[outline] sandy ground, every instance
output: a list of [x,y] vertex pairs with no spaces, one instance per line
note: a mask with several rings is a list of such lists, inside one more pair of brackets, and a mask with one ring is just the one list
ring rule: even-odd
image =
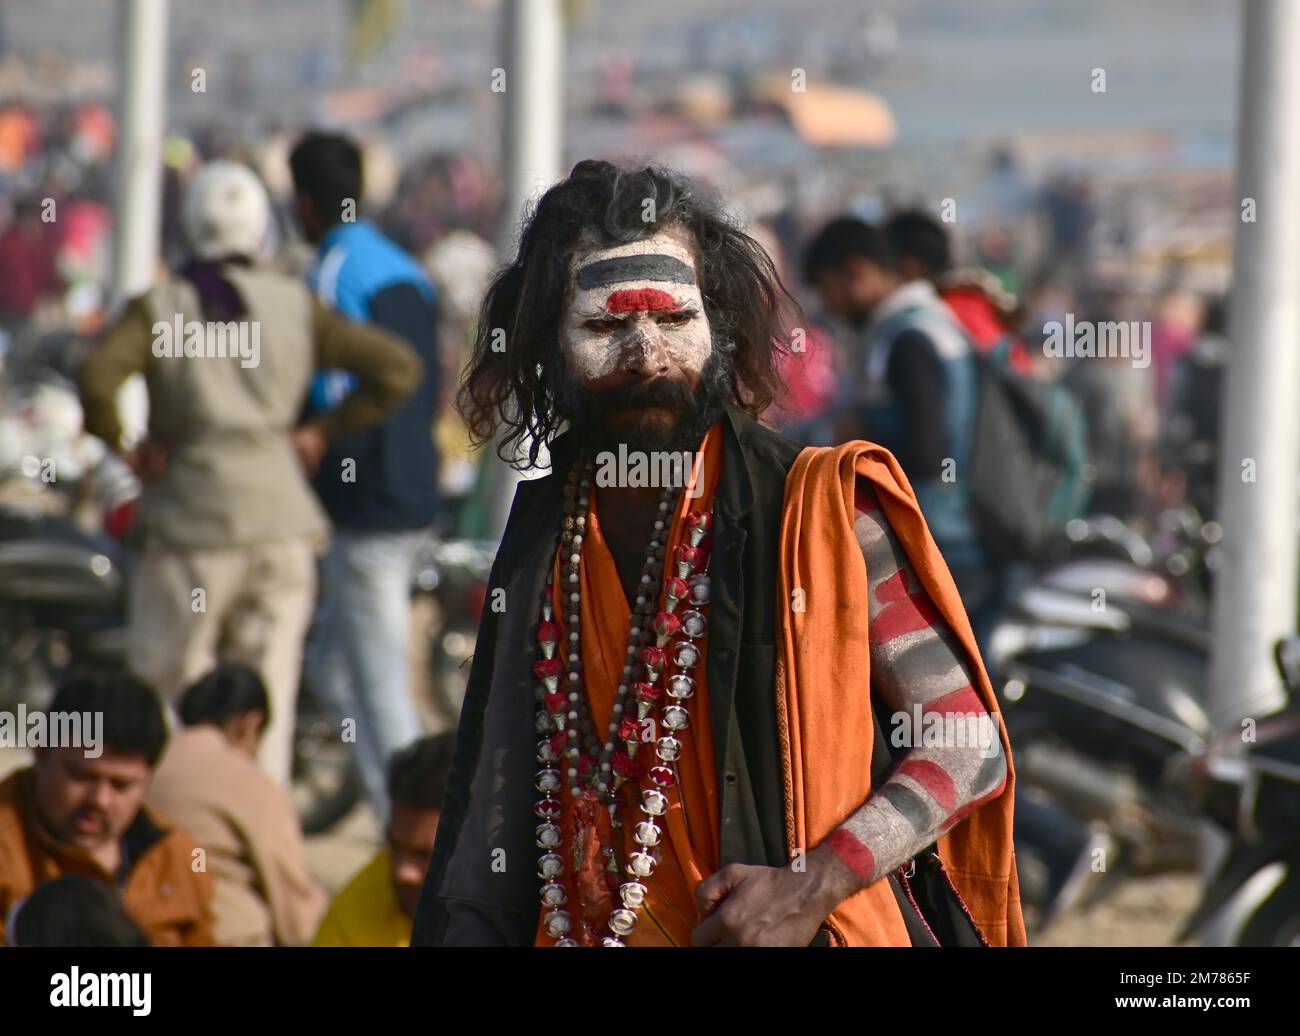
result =
[[1110,897],[1086,910],[1076,910],[1063,916],[1047,931],[1031,937],[1031,945],[1043,946],[1171,946],[1182,922],[1194,908],[1200,895],[1200,882],[1195,874],[1171,874],[1130,879],[1118,887]]
[[364,866],[381,846],[381,834],[379,822],[369,807],[358,806],[344,820],[328,833],[307,837],[306,842],[308,865],[317,878],[331,893],[336,892],[359,870]]

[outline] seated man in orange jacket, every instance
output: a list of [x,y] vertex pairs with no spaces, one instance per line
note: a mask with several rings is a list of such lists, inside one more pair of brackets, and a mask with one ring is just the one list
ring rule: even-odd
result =
[[127,910],[155,945],[213,945],[212,884],[202,856],[188,836],[142,802],[168,736],[160,702],[150,687],[123,673],[74,677],[61,687],[47,713],[19,717],[23,742],[34,750],[35,765],[16,772],[0,785],[0,942],[4,942],[6,922],[14,908],[43,882],[71,873],[96,878],[118,891]]

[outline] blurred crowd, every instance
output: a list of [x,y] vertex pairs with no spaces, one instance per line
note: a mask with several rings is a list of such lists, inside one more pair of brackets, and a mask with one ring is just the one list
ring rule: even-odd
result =
[[[417,632],[410,599],[427,540],[491,536],[480,494],[489,482],[451,405],[485,285],[499,258],[491,241],[502,214],[498,176],[471,157],[435,152],[400,168],[381,144],[328,133],[267,132],[251,142],[219,130],[167,137],[158,284],[138,298],[110,303],[112,115],[100,104],[0,107],[0,421],[11,434],[0,451],[1,508],[34,493],[61,495],[78,522],[131,548],[123,667],[60,671],[48,709],[106,716],[102,755],[47,748],[0,785],[0,935],[18,945],[96,938],[110,944],[400,945],[406,942],[446,783],[452,734],[430,734],[408,657]],[[1223,301],[1192,289],[1173,266],[1155,288],[1094,261],[1101,216],[1085,176],[1070,173],[1033,184],[1004,149],[991,155],[978,222],[948,221],[940,204],[844,205],[838,213],[771,204],[749,220],[802,309],[784,363],[788,392],[766,419],[807,444],[867,437],[892,448],[907,472],[977,626],[1000,605],[1002,580],[944,466],[969,456],[975,418],[975,355],[1068,393],[1082,417],[1067,518],[1101,511],[1140,528],[1175,502],[1212,517],[1220,371],[1229,353]],[[383,825],[384,847],[331,901],[308,868],[292,788],[295,711],[306,680],[329,702],[356,759],[364,799]],[[262,354],[169,365],[158,353],[156,323],[175,314],[259,325]],[[1142,325],[1149,334],[1149,362],[1054,355],[1049,330],[1068,321]],[[61,378],[77,410],[70,419],[47,392]],[[58,455],[58,478],[43,477],[42,458]]]

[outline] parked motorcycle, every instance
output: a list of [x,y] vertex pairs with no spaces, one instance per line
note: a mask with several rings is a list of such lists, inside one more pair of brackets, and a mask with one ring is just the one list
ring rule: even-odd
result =
[[46,708],[60,683],[73,664],[122,665],[125,655],[124,604],[126,551],[108,536],[88,534],[67,517],[11,507],[0,510],[0,708],[10,709],[22,702],[33,708]]
[[426,627],[425,635],[429,648],[428,672],[430,683],[428,697],[434,724],[439,729],[456,729],[468,682],[468,666],[473,654],[479,623],[489,593],[488,580],[497,546],[492,541],[451,538],[443,539],[434,538],[427,544],[417,567],[413,592],[428,596],[435,604],[434,621]]
[[1016,595],[990,634],[985,661],[998,692],[1017,768],[1017,850],[1024,874],[1022,893],[1042,929],[1070,906],[1102,899],[1124,874],[1193,867],[1197,856],[1196,810],[1164,777],[1171,760],[1202,751],[1210,730],[1204,704],[1209,643],[1205,602],[1199,583],[1201,553],[1174,573],[1166,563],[1171,555],[1112,519],[1101,518],[1072,528],[1073,553],[1038,572]]
[[1291,701],[1287,709],[1259,721],[1255,729],[1256,741],[1245,746],[1217,741],[1189,763],[1185,772],[1207,816],[1232,837],[1228,851],[1179,936],[1205,946],[1300,946],[1300,695],[1300,638],[1292,637],[1279,642],[1276,659]]
[[80,407],[73,378],[79,340],[69,331],[26,337],[5,354],[0,389],[0,707],[9,708],[21,702],[38,709],[47,705],[65,674],[73,664],[122,665],[125,651],[124,604],[129,551],[112,533],[125,527],[139,484],[122,460],[82,432]]

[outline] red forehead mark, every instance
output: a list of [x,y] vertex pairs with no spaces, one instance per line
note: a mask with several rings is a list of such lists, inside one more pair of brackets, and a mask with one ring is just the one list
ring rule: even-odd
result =
[[606,308],[609,313],[615,314],[642,312],[676,311],[679,307],[677,301],[668,293],[662,290],[653,288],[641,288],[637,289],[624,289],[613,292],[607,297]]

